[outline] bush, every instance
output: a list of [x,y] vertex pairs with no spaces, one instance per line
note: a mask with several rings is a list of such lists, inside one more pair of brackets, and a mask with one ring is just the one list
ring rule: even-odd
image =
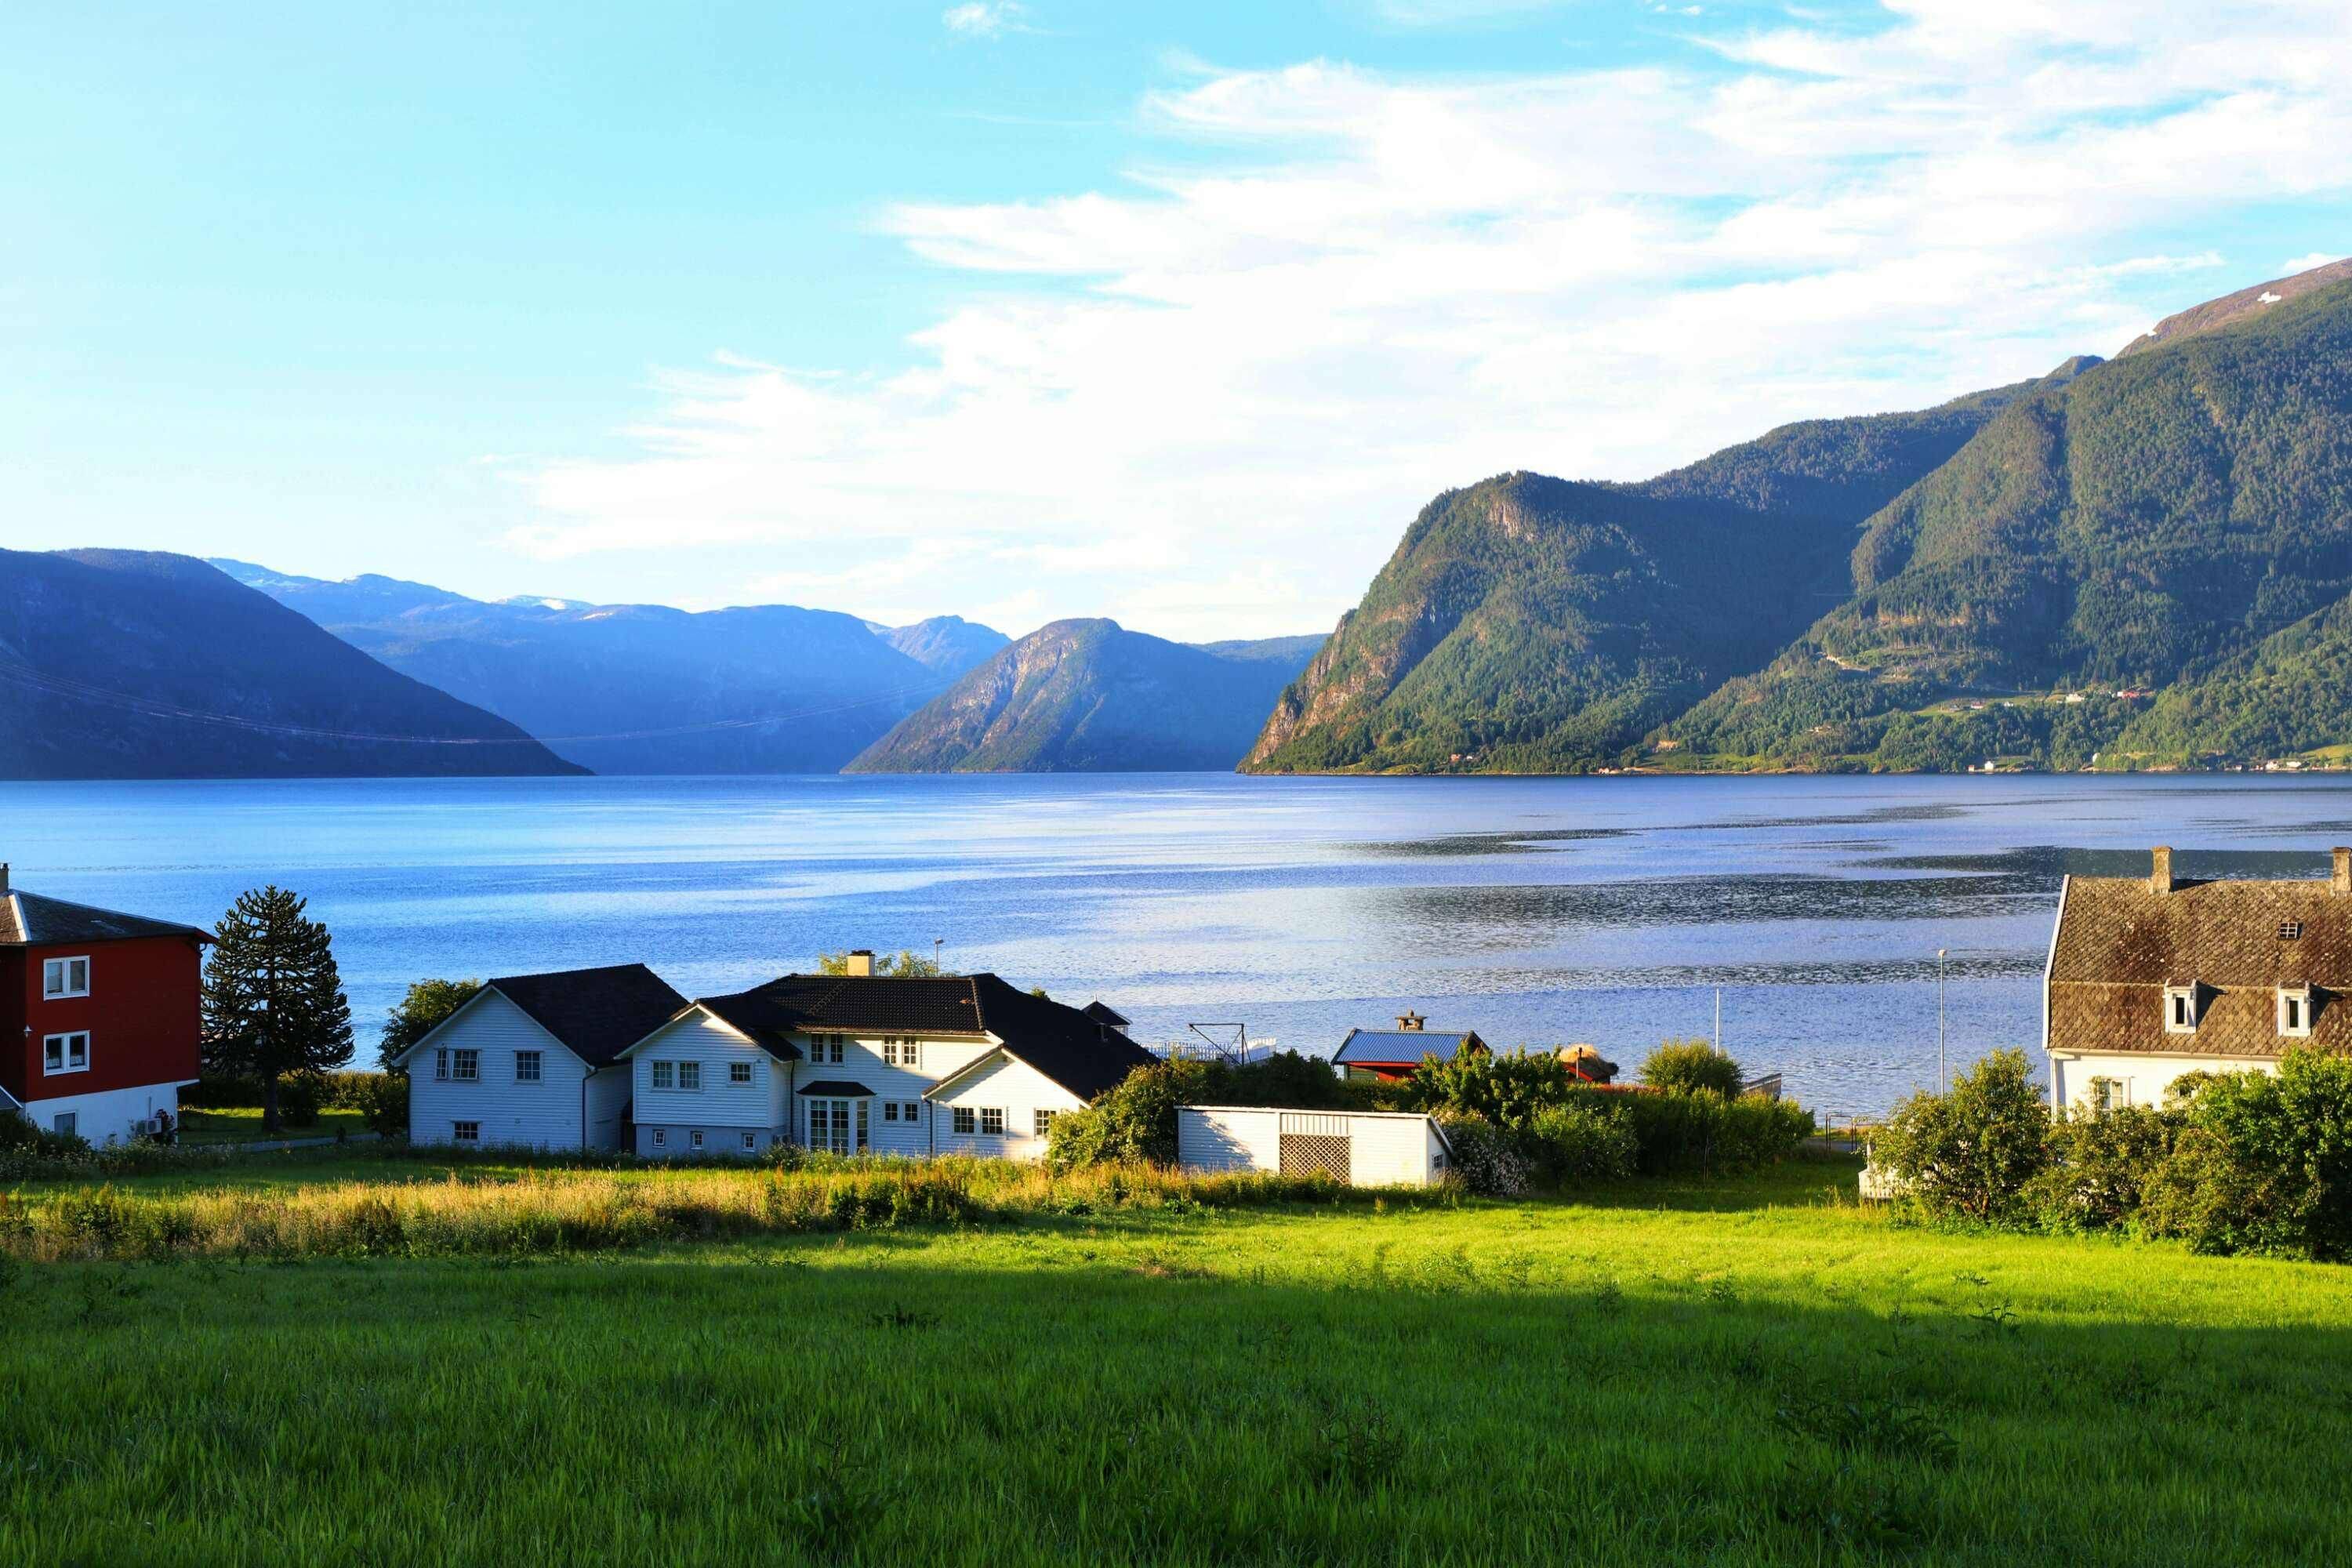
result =
[[278,1088],[278,1108],[281,1123],[287,1128],[302,1129],[315,1126],[329,1089],[318,1074],[298,1073],[288,1077]]
[[1537,1173],[1549,1185],[1617,1180],[1633,1175],[1637,1166],[1639,1142],[1627,1117],[1589,1106],[1563,1104],[1538,1112],[1528,1128],[1525,1142]]
[[361,1111],[368,1129],[387,1139],[404,1137],[409,1130],[410,1081],[405,1074],[375,1073],[344,1075],[357,1080],[349,1090],[348,1107]]
[[1642,1084],[1672,1093],[1690,1094],[1709,1092],[1734,1099],[1741,1093],[1746,1077],[1738,1062],[1706,1039],[1663,1042],[1642,1065],[1639,1075]]
[[2026,1205],[2044,1227],[2063,1231],[2096,1230],[2124,1226],[2137,1217],[2147,1185],[2171,1153],[2182,1121],[2180,1113],[2147,1107],[2119,1107],[2102,1112],[2072,1110],[2047,1127],[2043,1167],[2025,1184]]
[[1177,1160],[1177,1106],[1203,1100],[1213,1073],[1209,1063],[1193,1060],[1160,1062],[1139,1068],[1081,1110],[1057,1115],[1050,1125],[1048,1163],[1055,1172],[1066,1172],[1083,1165],[1139,1161],[1171,1165]]
[[1632,1093],[1586,1088],[1570,1091],[1570,1102],[1622,1118],[1635,1140],[1635,1170],[1645,1176],[1677,1173],[1729,1173],[1757,1169],[1790,1158],[1815,1130],[1812,1113],[1795,1103],[1754,1097],[1727,1099],[1717,1093]]
[[1874,1142],[1875,1156],[1910,1184],[1912,1193],[1932,1215],[1962,1216],[1980,1223],[2011,1222],[2025,1216],[2025,1187],[2044,1167],[2051,1119],[2021,1049],[1995,1050],[1962,1076],[1947,1094],[1916,1093],[1898,1107]]
[[1465,1050],[1448,1061],[1424,1060],[1402,1088],[1401,1099],[1405,1109],[1420,1110],[1445,1119],[1475,1118],[1500,1129],[1523,1130],[1543,1110],[1566,1104],[1576,1082],[1556,1054],[1521,1051],[1506,1055]]
[[57,1160],[89,1153],[90,1145],[78,1135],[41,1129],[17,1110],[0,1110],[0,1153],[24,1161]]
[[2148,1185],[2142,1215],[2151,1233],[2182,1238],[2200,1251],[2263,1253],[2331,1261],[2352,1255],[2352,1060],[2298,1047],[2284,1055],[2276,1076],[2259,1072],[2216,1075],[2198,1087],[2180,1114],[2186,1120],[2168,1158]]
[[1475,1196],[1517,1197],[1528,1192],[1531,1173],[1529,1162],[1521,1149],[1519,1138],[1486,1121],[1461,1116],[1439,1119],[1453,1152],[1452,1171],[1462,1186]]

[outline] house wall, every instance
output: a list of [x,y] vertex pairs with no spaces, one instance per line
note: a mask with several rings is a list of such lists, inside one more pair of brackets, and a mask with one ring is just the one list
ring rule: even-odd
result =
[[[98,1105],[110,1091],[179,1085],[194,1081],[199,1072],[201,949],[193,938],[173,936],[0,951],[0,962],[10,973],[0,1003],[0,1086],[26,1104],[70,1099]],[[90,960],[89,996],[44,1000],[40,979],[45,960],[76,957]],[[88,1068],[57,1074],[45,1072],[45,1037],[87,1031],[90,1037]],[[175,1109],[175,1095],[157,1103]]]
[[1181,1107],[1178,1112],[1178,1163],[1186,1169],[1209,1173],[1279,1170],[1279,1111],[1276,1110]]
[[[480,1123],[480,1143],[550,1149],[583,1148],[583,1086],[590,1080],[586,1064],[499,992],[486,990],[436,1030],[409,1057],[411,1142],[436,1146],[453,1142],[453,1123],[464,1120]],[[471,1082],[435,1078],[437,1049],[478,1049],[480,1078]],[[516,1081],[514,1062],[518,1051],[540,1051],[542,1079],[535,1083]],[[618,1147],[616,1117],[603,1133],[609,1142],[590,1143],[589,1147]]]
[[2160,1107],[2170,1086],[2180,1077],[2196,1072],[2278,1071],[2276,1058],[2130,1053],[2105,1054],[2053,1053],[2051,1060],[2053,1107],[2091,1108],[2094,1080],[2104,1078],[2116,1081],[2117,1089],[2110,1103]]
[[[704,1012],[696,1011],[670,1023],[634,1048],[627,1060],[636,1152],[646,1157],[672,1158],[696,1154],[759,1152],[791,1134],[790,1104],[793,1064],[785,1063]],[[675,1066],[689,1062],[700,1064],[700,1088],[691,1090],[676,1089]],[[673,1064],[673,1088],[653,1089],[653,1063]],[[730,1083],[730,1068],[738,1062],[751,1065],[751,1083],[741,1087]],[[693,1147],[693,1132],[704,1133],[704,1147]],[[742,1134],[753,1135],[753,1149],[744,1150]]]
[[178,1119],[177,1084],[163,1083],[38,1099],[25,1102],[24,1113],[34,1125],[44,1130],[57,1130],[59,1117],[70,1114],[74,1119],[73,1132],[93,1144],[130,1142],[135,1135],[134,1124],[164,1110]]
[[[1084,1108],[1081,1100],[1027,1065],[1008,1058],[984,1068],[932,1099],[931,1125],[936,1152],[1032,1161],[1044,1158],[1048,1141],[1034,1134],[1034,1114],[1041,1110],[1057,1113]],[[982,1108],[1002,1109],[1005,1114],[1005,1134],[1000,1138],[979,1134],[960,1135],[953,1131],[952,1109],[961,1106],[973,1109],[976,1127]]]
[[1349,1182],[1356,1185],[1429,1185],[1442,1181],[1448,1164],[1442,1139],[1431,1119],[1420,1115],[1352,1112],[1287,1112],[1273,1108],[1181,1107],[1178,1113],[1178,1158],[1184,1168],[1208,1173],[1280,1170],[1281,1134],[1286,1117],[1312,1117],[1318,1130],[1334,1123],[1342,1126],[1349,1140]]
[[[936,1139],[950,1130],[950,1119],[940,1117],[935,1123],[924,1097],[938,1081],[964,1068],[996,1047],[985,1041],[917,1037],[918,1056],[914,1067],[885,1063],[881,1037],[845,1038],[841,1064],[816,1060],[814,1037],[795,1036],[793,1041],[803,1051],[803,1059],[796,1065],[796,1087],[829,1080],[856,1081],[875,1091],[869,1113],[869,1152],[919,1156],[946,1150]],[[806,1143],[806,1105],[796,1094],[790,1135],[795,1142]],[[890,1105],[917,1107],[914,1120],[887,1118],[885,1107]]]

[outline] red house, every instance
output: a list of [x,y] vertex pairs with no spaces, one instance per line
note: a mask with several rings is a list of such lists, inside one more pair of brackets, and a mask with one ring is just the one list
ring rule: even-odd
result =
[[210,935],[196,928],[68,902],[14,889],[5,864],[0,862],[0,1110],[19,1110],[41,1128],[77,1133],[94,1143],[128,1140],[156,1128],[159,1114],[177,1118],[177,1090],[198,1078],[201,952]]

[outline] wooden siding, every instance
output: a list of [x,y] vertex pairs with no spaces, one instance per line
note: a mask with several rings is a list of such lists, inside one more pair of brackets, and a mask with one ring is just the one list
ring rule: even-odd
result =
[[2100,1079],[2113,1079],[2120,1090],[2110,1104],[2160,1107],[2170,1086],[2181,1076],[2193,1072],[2278,1071],[2278,1063],[2275,1058],[2230,1058],[2191,1054],[2164,1055],[2135,1051],[2116,1053],[2057,1053],[2052,1058],[2053,1101],[2055,1106],[2092,1107],[2094,1080]]
[[[587,1066],[509,1000],[494,991],[486,991],[444,1025],[409,1060],[411,1142],[421,1144],[449,1144],[456,1121],[479,1122],[481,1143],[556,1149],[583,1148],[583,1087],[589,1081]],[[436,1050],[478,1050],[480,1078],[472,1082],[436,1079]],[[535,1050],[541,1053],[541,1079],[535,1083],[516,1080],[516,1053]],[[611,1141],[589,1147],[618,1147],[617,1116],[604,1135]],[[622,1075],[609,1068],[601,1077],[617,1080]]]
[[[1031,1161],[1044,1158],[1048,1142],[1034,1135],[1034,1115],[1041,1110],[1058,1113],[1083,1108],[1083,1100],[1018,1059],[1004,1058],[971,1074],[932,1100],[933,1131],[938,1152]],[[980,1109],[1002,1109],[1005,1116],[1005,1133],[999,1138],[975,1132],[963,1136],[953,1131],[953,1108],[971,1107],[977,1125]]]
[[[634,1049],[628,1059],[638,1153],[675,1157],[691,1152],[689,1131],[706,1130],[708,1152],[740,1152],[740,1132],[761,1134],[760,1147],[789,1129],[793,1068],[698,1009],[667,1025]],[[676,1064],[698,1063],[701,1087],[691,1091],[674,1088]],[[653,1063],[672,1063],[673,1088],[653,1089]],[[748,1062],[753,1079],[747,1087],[730,1083],[730,1067]],[[664,1147],[656,1148],[649,1132],[657,1126],[673,1130]]]
[[1211,1173],[1280,1169],[1282,1138],[1345,1138],[1349,1144],[1349,1182],[1355,1185],[1431,1185],[1442,1181],[1448,1163],[1442,1137],[1431,1118],[1410,1114],[1351,1112],[1307,1112],[1249,1107],[1181,1107],[1178,1113],[1178,1162],[1187,1168]]

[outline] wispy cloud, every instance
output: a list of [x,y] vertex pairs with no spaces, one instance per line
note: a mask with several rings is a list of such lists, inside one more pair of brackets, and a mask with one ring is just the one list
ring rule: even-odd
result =
[[2317,251],[2287,259],[2280,264],[2280,276],[2289,277],[2344,259],[2352,255],[2352,250],[2339,251]]
[[1993,0],[1904,0],[1874,35],[1781,15],[1770,28],[1714,37],[1711,69],[1638,68],[1455,81],[1388,75],[1328,62],[1207,74],[1144,104],[1143,122],[1184,143],[1187,158],[1087,194],[991,205],[901,205],[886,223],[914,251],[972,282],[967,297],[910,339],[906,366],[835,375],[749,361],[667,376],[630,458],[548,463],[525,474],[540,518],[516,542],[543,553],[646,548],[649,540],[739,544],[761,563],[821,546],[837,573],[869,556],[941,563],[887,584],[893,602],[1036,604],[1042,614],[1107,613],[1171,636],[1322,626],[1354,599],[1418,507],[1436,489],[1520,466],[1594,478],[1642,476],[1795,417],[1908,405],[2041,372],[2074,352],[2110,353],[2156,318],[2269,263],[2179,245],[2182,232],[2222,234],[2237,210],[2351,193],[2352,15],[2335,0],[2220,0],[2192,8],[2095,0],[2053,8]]
[[970,37],[995,37],[1006,33],[1029,30],[1025,22],[1026,8],[1013,0],[971,0],[947,9],[942,15],[942,24],[952,33]]

